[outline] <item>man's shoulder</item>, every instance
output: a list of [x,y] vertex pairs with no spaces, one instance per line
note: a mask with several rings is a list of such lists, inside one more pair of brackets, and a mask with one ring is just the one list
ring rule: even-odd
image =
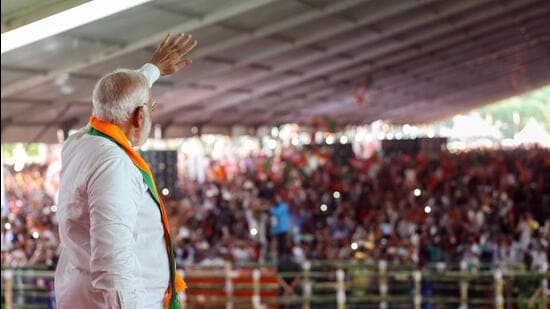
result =
[[123,149],[115,143],[107,138],[88,134],[86,128],[83,128],[76,133],[70,136],[64,143],[62,152],[62,156],[64,159],[75,158],[82,160],[89,160],[93,162],[98,163],[120,159],[129,159]]
[[70,178],[75,172],[87,174],[87,179],[93,179],[101,175],[109,177],[113,182],[114,180],[143,185],[143,177],[130,158],[123,149],[114,142],[104,137],[78,132],[69,138],[64,145],[62,156],[62,170],[71,171],[66,175]]

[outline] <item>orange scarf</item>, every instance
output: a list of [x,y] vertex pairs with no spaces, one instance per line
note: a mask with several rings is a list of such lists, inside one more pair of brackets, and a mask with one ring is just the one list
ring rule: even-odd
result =
[[161,214],[166,248],[169,257],[171,278],[165,296],[164,307],[171,309],[178,309],[182,307],[177,299],[177,293],[187,288],[186,284],[176,270],[174,252],[169,232],[170,230],[168,219],[163,201],[161,199],[151,171],[148,165],[138,152],[131,147],[128,139],[124,133],[119,127],[112,123],[98,119],[91,115],[90,122],[90,128],[88,132],[90,135],[101,136],[109,139],[125,150],[126,153],[142,174],[145,182],[149,189],[150,194],[159,207]]

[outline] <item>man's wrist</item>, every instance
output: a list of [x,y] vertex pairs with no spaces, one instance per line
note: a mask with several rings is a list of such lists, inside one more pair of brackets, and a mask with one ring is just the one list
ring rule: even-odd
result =
[[140,69],[139,71],[145,76],[148,81],[150,87],[158,80],[161,74],[160,69],[155,65],[151,63],[145,63]]

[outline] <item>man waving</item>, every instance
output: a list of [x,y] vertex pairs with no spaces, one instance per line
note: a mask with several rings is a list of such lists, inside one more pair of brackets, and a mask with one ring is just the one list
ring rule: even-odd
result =
[[184,57],[197,45],[190,35],[181,34],[176,36],[167,35],[153,55],[152,59],[139,70],[119,69],[102,77],[95,86],[93,93],[93,113],[87,126],[69,137],[63,145],[61,179],[58,206],[58,214],[61,256],[55,273],[55,295],[58,308],[180,308],[176,293],[184,290],[186,284],[177,273],[166,213],[152,174],[147,164],[134,149],[144,143],[149,135],[152,123],[152,115],[155,105],[150,88],[160,76],[174,74],[192,63]]

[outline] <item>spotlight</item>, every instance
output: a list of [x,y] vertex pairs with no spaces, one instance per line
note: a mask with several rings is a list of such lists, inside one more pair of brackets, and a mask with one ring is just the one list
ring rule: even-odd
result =
[[32,233],[32,237],[35,239],[39,239],[40,236],[38,232],[37,233],[36,231]]
[[340,138],[340,142],[341,144],[345,144],[348,143],[348,137],[346,136],[341,136]]
[[421,190],[419,188],[415,188],[413,192],[414,196],[419,197],[421,194]]
[[358,245],[357,242],[353,242],[351,245],[351,249],[353,250],[357,250],[358,249]]
[[333,197],[336,199],[339,199],[341,196],[340,192],[336,191],[333,193]]
[[252,236],[256,236],[258,234],[258,230],[256,228],[252,228],[250,229],[250,233]]
[[11,225],[9,222],[7,224],[6,222],[4,226],[6,230],[10,230],[12,226]]
[[51,212],[56,212],[57,211],[57,207],[58,206],[54,205],[50,207]]
[[425,213],[427,214],[431,213],[432,210],[430,206],[426,206],[424,209]]
[[328,206],[326,204],[322,204],[320,207],[320,209],[322,212],[326,212],[328,210]]
[[166,196],[170,194],[168,193],[170,193],[168,188],[163,188],[161,192],[163,196]]

